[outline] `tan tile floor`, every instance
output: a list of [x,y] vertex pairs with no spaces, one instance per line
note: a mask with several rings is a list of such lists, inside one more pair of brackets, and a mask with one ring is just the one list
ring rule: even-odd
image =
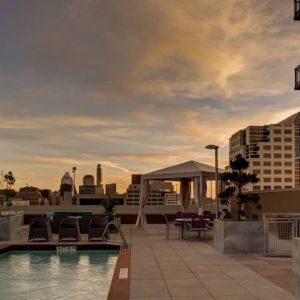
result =
[[[250,300],[254,299],[269,300],[282,300],[297,299],[288,291],[291,287],[291,260],[268,258],[252,255],[224,255],[216,251],[210,243],[194,239],[190,241],[180,240],[176,231],[172,235],[169,241],[165,240],[163,225],[147,225],[144,229],[139,229],[132,226],[131,249],[131,267],[130,300],[163,300],[172,299],[176,300],[203,299],[209,300],[213,299],[222,300]],[[280,279],[276,282],[275,275]],[[284,280],[288,281],[283,285]]]

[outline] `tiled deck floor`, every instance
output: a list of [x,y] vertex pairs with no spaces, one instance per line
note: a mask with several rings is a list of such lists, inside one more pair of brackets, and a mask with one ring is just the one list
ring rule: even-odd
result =
[[[130,300],[165,300],[172,299],[176,300],[203,299],[209,300],[213,299],[248,300],[252,299],[279,300],[297,299],[291,293],[263,276],[273,274],[281,270],[281,277],[289,278],[291,271],[269,262],[269,258],[263,259],[248,255],[230,256],[219,253],[208,243],[199,240],[183,241],[178,239],[178,233],[174,233],[169,241],[165,240],[163,225],[148,225],[143,229],[132,228],[132,242]],[[292,264],[285,261],[285,266]],[[261,275],[257,272],[266,273]]]
[[[214,249],[211,243],[197,240],[187,241],[179,239],[178,232],[174,231],[171,235],[170,240],[165,241],[165,225],[146,225],[144,229],[137,228],[133,225],[122,225],[123,230],[126,237],[131,246],[130,295],[130,300],[190,300],[201,299],[210,300],[214,299],[221,300],[248,300],[252,299],[271,300],[285,300],[296,299],[290,292],[292,288],[292,278],[291,259],[285,258],[268,258],[256,255],[223,255]],[[15,243],[27,243],[28,227],[23,227],[23,238]],[[82,243],[86,243],[87,236],[83,235]],[[5,244],[9,242],[0,242],[0,247]]]

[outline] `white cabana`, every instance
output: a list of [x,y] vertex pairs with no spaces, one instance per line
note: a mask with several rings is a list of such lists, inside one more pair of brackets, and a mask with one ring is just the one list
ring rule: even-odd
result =
[[[191,182],[193,182],[194,188],[194,199],[200,213],[203,211],[205,205],[206,193],[206,180],[215,180],[215,167],[194,161],[189,161],[184,163],[173,166],[149,173],[142,175],[141,189],[140,198],[140,207],[136,224],[138,226],[143,226],[145,220],[144,209],[147,203],[149,190],[149,181],[155,180],[174,181],[181,181],[180,190],[182,202],[183,210],[187,210],[190,202],[191,194]],[[225,171],[221,169],[218,169],[219,174]]]

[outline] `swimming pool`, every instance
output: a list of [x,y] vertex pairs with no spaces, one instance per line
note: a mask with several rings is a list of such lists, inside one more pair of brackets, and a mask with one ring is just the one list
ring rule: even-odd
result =
[[74,253],[63,253],[58,255],[55,251],[11,251],[0,255],[0,286],[1,300],[13,300],[36,299],[34,300],[70,299],[74,300],[107,299],[108,294],[118,255],[118,251],[112,250],[81,250]]

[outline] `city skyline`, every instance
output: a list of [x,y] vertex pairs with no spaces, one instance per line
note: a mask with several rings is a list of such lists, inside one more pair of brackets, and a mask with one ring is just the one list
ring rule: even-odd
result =
[[214,155],[204,148],[208,143],[220,145],[220,168],[228,164],[229,137],[235,132],[250,125],[260,125],[276,123],[300,110],[298,93],[293,91],[294,79],[293,69],[299,63],[300,51],[295,38],[298,33],[298,24],[293,21],[293,1],[283,5],[281,0],[263,1],[250,1],[228,0],[222,1],[132,0],[113,1],[107,0],[83,1],[71,0],[62,2],[48,1],[23,1],[5,0],[1,2],[0,19],[0,39],[5,42],[0,48],[0,141],[1,169],[5,172],[12,170],[16,177],[16,188],[29,185],[56,190],[65,171],[72,171],[73,166],[77,166],[76,185],[82,182],[82,177],[87,174],[96,175],[96,163],[101,163],[104,170],[104,183],[117,182],[119,192],[126,189],[133,173],[145,173],[190,160],[214,165]]

